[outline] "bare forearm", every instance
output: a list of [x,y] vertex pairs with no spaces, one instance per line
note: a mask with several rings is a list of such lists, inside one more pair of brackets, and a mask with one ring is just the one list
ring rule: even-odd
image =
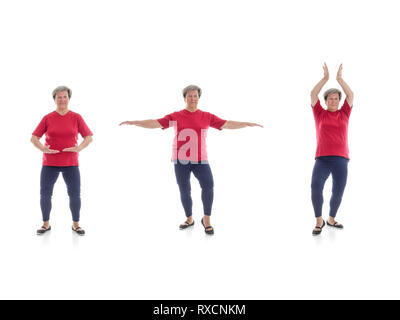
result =
[[220,128],[223,129],[238,129],[250,126],[250,127],[254,126],[258,126],[261,127],[263,126],[255,123],[246,122],[242,122],[229,120]]
[[324,85],[328,82],[328,78],[324,77],[318,82],[312,90],[311,93],[311,98],[313,106],[317,101],[318,99],[318,95],[322,89]]
[[93,140],[92,136],[86,136],[79,146],[78,147],[78,152],[81,151],[89,145]]
[[43,152],[44,151],[44,147],[42,143],[40,141],[38,137],[34,136],[32,136],[31,139],[32,144],[41,151]]
[[349,86],[343,79],[344,78],[338,78],[337,80],[340,85],[342,88],[350,105],[352,105],[353,100],[354,96],[354,94],[352,90],[351,90]]
[[140,127],[152,129],[155,128],[161,128],[161,127],[160,123],[156,120],[152,119],[148,119],[150,120],[140,120],[130,121],[126,121],[122,123],[121,124],[135,125]]

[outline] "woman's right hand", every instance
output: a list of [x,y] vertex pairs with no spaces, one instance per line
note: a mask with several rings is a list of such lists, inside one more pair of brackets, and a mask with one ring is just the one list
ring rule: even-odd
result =
[[328,82],[329,78],[329,72],[326,63],[324,63],[323,68],[324,73],[324,77],[315,85],[311,92],[311,103],[312,107],[314,107],[319,99],[318,96],[323,86]]
[[45,153],[51,154],[58,153],[61,151],[50,149],[49,146],[44,146],[42,152]]
[[328,80],[329,78],[329,73],[328,68],[325,62],[323,67],[324,73],[324,79]]
[[147,120],[141,120],[129,121],[125,121],[119,124],[120,126],[123,125],[134,125],[145,128],[152,129],[157,128],[161,128],[161,127],[160,123],[157,120],[151,119]]
[[134,121],[125,121],[119,124],[120,125],[133,125],[134,123]]

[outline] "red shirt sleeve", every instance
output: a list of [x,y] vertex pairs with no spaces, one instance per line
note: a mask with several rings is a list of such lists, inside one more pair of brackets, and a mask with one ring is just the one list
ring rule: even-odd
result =
[[175,113],[173,113],[171,114],[167,115],[164,117],[156,120],[161,124],[163,130],[164,129],[171,127],[171,123],[172,121],[176,121]]
[[40,139],[47,130],[47,116],[46,116],[44,117],[43,117],[39,124],[36,128],[32,134],[33,135],[39,137]]
[[218,117],[213,114],[210,114],[210,127],[220,130],[222,130],[221,128],[226,122],[226,120],[224,120]]
[[318,100],[314,106],[315,107],[312,107],[313,112],[314,116],[316,119],[319,118],[319,117],[324,110],[321,105],[320,102],[320,100]]
[[349,118],[352,110],[352,107],[350,107],[346,99],[345,99],[344,103],[340,110]]
[[84,139],[87,135],[88,136],[94,135],[93,134],[81,116],[81,115],[78,114],[78,120],[77,118],[78,126],[78,131]]

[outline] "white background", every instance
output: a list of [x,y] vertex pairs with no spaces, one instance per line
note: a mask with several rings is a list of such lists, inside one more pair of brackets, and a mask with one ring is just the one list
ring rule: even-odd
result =
[[[2,1],[0,5],[0,93],[2,146],[0,172],[0,298],[75,299],[251,299],[399,298],[399,203],[398,82],[400,47],[398,43],[399,20],[397,1],[177,1]],[[261,123],[266,127],[228,131],[208,130],[208,153],[215,180],[215,196],[212,220],[216,236],[206,236],[200,223],[202,209],[199,184],[192,178],[195,226],[191,231],[179,231],[177,226],[185,220],[170,158],[173,130],[147,130],[136,127],[118,127],[120,121],[156,118],[184,108],[181,89],[189,84],[197,84],[204,90],[198,107],[226,119]],[[309,95],[311,88],[322,78],[324,61],[328,64],[332,77],[325,89],[338,86],[334,78],[339,64],[343,63],[343,77],[356,93],[349,131],[350,156],[348,184],[337,218],[346,227],[342,231],[325,229],[320,237],[312,237],[311,232],[315,224],[310,188],[316,141]],[[70,109],[81,114],[95,135],[93,143],[80,154],[82,185],[81,223],[88,235],[80,238],[72,233],[66,188],[61,175],[55,187],[51,217],[52,231],[41,238],[34,233],[41,224],[39,200],[39,180],[42,154],[29,143],[31,134],[43,116],[55,109],[50,92],[58,85],[69,85],[73,91]],[[331,183],[328,179],[325,190],[325,204],[329,204]],[[328,217],[328,207],[324,205],[324,217]]]

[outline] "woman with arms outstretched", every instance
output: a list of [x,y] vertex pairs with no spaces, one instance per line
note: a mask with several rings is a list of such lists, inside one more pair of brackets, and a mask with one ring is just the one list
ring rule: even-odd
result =
[[212,173],[208,161],[206,147],[206,135],[208,127],[212,127],[219,130],[226,129],[237,129],[249,126],[262,126],[255,123],[231,121],[224,120],[208,112],[204,112],[198,109],[198,103],[202,92],[199,87],[192,85],[183,89],[183,96],[186,104],[186,108],[180,111],[172,113],[162,118],[156,120],[128,121],[122,122],[121,125],[134,125],[146,128],[160,128],[165,129],[173,126],[175,129],[175,137],[173,147],[173,154],[172,159],[174,163],[175,173],[178,186],[180,191],[181,201],[187,218],[185,222],[179,226],[181,230],[194,226],[194,221],[192,215],[192,204],[190,178],[191,171],[199,181],[202,191],[201,197],[203,203],[204,215],[201,221],[206,233],[210,235],[214,234],[214,229],[211,225],[210,219],[214,194],[213,188],[214,184]]
[[328,109],[322,108],[318,96],[322,88],[327,82],[329,78],[329,72],[326,64],[323,65],[324,76],[316,85],[311,92],[311,104],[315,120],[317,140],[317,149],[315,157],[315,163],[312,175],[312,202],[316,219],[316,226],[313,231],[314,236],[320,234],[325,223],[322,217],[323,193],[324,184],[331,173],[333,183],[329,217],[327,222],[328,226],[341,229],[343,225],[337,222],[335,218],[342,199],[347,179],[347,170],[349,158],[348,137],[348,124],[353,104],[353,93],[349,86],[342,78],[342,64],[339,68],[336,79],[346,95],[344,102],[339,110],[339,104],[342,94],[340,90],[336,89],[329,89],[324,94],[324,99]]

